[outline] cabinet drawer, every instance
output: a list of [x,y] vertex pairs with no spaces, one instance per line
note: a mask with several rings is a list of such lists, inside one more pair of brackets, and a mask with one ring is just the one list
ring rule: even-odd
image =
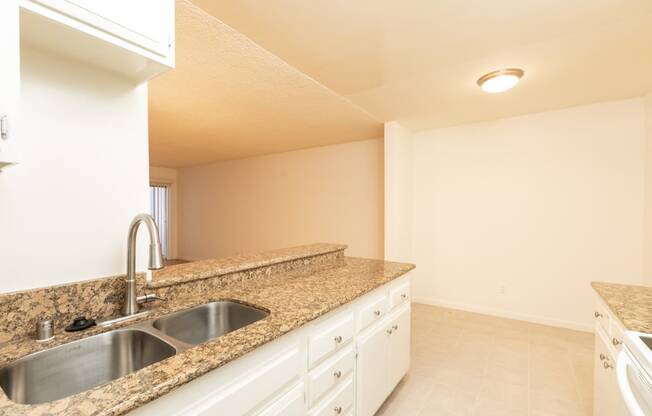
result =
[[310,416],[335,416],[346,415],[353,408],[354,396],[354,387],[352,379],[350,375],[349,378],[342,383],[331,396],[330,396],[314,409],[310,412]]
[[369,296],[371,297],[362,304],[359,310],[359,330],[361,331],[373,323],[381,319],[386,314],[389,307],[388,303],[388,299],[385,292]]
[[405,282],[390,290],[390,307],[393,308],[409,300],[410,298],[410,282]]
[[355,324],[353,314],[350,310],[335,316],[316,326],[313,330],[309,338],[309,367],[312,368],[322,360],[326,358],[332,353],[338,350],[354,337],[355,331]]
[[278,398],[270,405],[258,414],[258,416],[304,416],[306,413],[304,398],[305,387],[303,383],[299,383],[287,393]]
[[624,329],[616,318],[610,316],[610,334],[609,332],[611,346],[618,352],[621,350],[624,338]]
[[325,394],[331,391],[344,380],[346,380],[353,371],[355,359],[353,348],[352,346],[348,346],[318,367],[309,373],[309,403],[310,407],[314,406]]
[[594,317],[597,325],[603,330],[605,334],[610,334],[610,316],[609,312],[605,306],[604,306],[600,300],[596,300],[594,309]]

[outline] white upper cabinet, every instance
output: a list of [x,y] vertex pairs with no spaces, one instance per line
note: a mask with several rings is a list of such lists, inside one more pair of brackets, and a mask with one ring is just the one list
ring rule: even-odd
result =
[[18,147],[20,142],[16,132],[18,112],[18,103],[20,91],[20,49],[18,15],[19,11],[17,4],[11,1],[0,1],[0,54],[1,58],[0,74],[0,168],[19,162]]
[[25,44],[47,49],[121,74],[137,81],[146,81],[157,75],[174,67],[175,52],[174,0],[19,0],[21,10],[20,19],[21,39]]

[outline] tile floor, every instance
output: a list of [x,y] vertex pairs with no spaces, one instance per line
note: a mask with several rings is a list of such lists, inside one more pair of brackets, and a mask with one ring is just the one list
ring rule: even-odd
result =
[[412,361],[410,371],[378,412],[376,416],[500,416],[592,416],[593,334],[413,303],[412,318]]

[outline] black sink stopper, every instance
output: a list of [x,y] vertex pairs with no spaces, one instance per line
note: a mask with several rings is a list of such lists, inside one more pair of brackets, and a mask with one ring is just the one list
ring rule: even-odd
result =
[[81,316],[73,319],[73,323],[65,328],[65,331],[70,332],[74,332],[83,330],[91,327],[97,324],[94,319],[88,319],[87,320],[85,316]]

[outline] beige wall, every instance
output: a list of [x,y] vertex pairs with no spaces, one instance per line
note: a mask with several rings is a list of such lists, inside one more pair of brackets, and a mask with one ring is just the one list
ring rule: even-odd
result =
[[[0,181],[0,292],[19,290],[124,273],[126,261],[126,240],[129,224],[136,214],[147,211],[148,199],[147,84],[136,86],[119,77],[55,55],[24,48],[21,52],[21,101],[26,104],[20,108],[21,122],[15,126],[21,145],[21,163],[3,170]],[[142,270],[146,266],[147,242],[140,238],[137,267]]]
[[212,258],[241,253],[318,242],[344,243],[349,245],[348,255],[378,258],[383,258],[383,142],[379,139],[323,147],[218,163],[179,170],[179,256],[188,259]]
[[645,284],[652,287],[652,92],[645,97],[646,138],[646,171],[645,176],[646,180],[645,195],[645,220],[644,229],[645,233],[644,238],[644,266]]
[[178,196],[179,192],[178,181],[178,173],[177,169],[161,167],[150,166],[149,171],[150,179],[150,183],[165,184],[169,186],[170,194],[170,208],[169,217],[170,225],[169,236],[170,252],[168,257],[171,259],[176,259],[178,251]]
[[595,280],[639,284],[643,282],[643,250],[645,170],[645,100],[632,99],[506,119],[493,122],[418,133],[414,139],[413,259],[416,263],[415,297],[422,301],[558,325],[591,330],[593,293],[589,284]]
[[412,133],[397,121],[384,123],[384,174],[385,190],[384,194],[385,214],[384,228],[385,226],[384,245],[385,260],[393,261],[412,262],[412,201],[413,197],[412,190]]

